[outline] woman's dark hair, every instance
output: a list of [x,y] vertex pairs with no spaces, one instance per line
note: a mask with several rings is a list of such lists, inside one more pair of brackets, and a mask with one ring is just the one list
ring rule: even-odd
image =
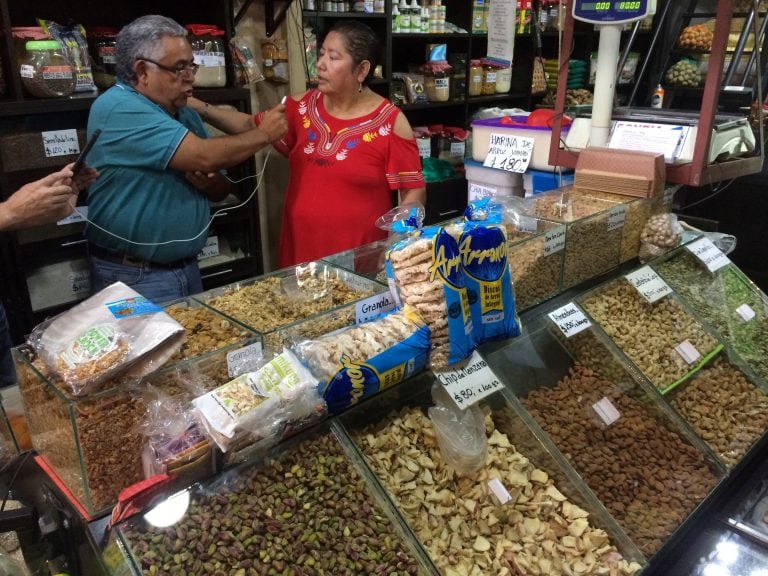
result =
[[342,37],[346,49],[350,54],[356,67],[364,60],[368,60],[371,64],[369,72],[363,82],[366,86],[373,77],[374,71],[380,60],[382,48],[381,42],[377,34],[367,25],[357,20],[337,20],[327,32],[335,32]]

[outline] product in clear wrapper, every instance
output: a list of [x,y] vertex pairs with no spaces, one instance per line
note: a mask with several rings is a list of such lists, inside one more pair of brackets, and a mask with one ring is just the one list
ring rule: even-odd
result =
[[478,344],[488,341],[520,336],[520,324],[517,316],[508,256],[508,246],[506,233],[502,221],[503,206],[486,198],[470,204],[465,212],[467,218],[458,242],[467,288],[475,340]]
[[31,333],[28,341],[45,364],[66,383],[74,396],[82,396],[99,391],[103,383],[119,374],[134,377],[144,376],[159,368],[179,349],[185,338],[184,328],[159,307],[121,282],[116,282],[65,312],[36,326]]
[[428,364],[431,369],[440,368],[467,358],[474,350],[474,339],[472,331],[472,321],[465,279],[461,266],[461,256],[456,240],[443,227],[427,227],[394,244],[386,255],[387,276],[394,284],[395,290],[401,302],[412,306],[430,328],[430,351]]
[[317,381],[289,350],[285,351],[266,363],[256,371],[243,374],[210,392],[195,399],[193,403],[208,433],[223,452],[266,438],[278,438],[284,427],[292,422],[311,416],[322,402],[316,391]]
[[366,323],[342,329],[317,339],[300,342],[294,347],[298,356],[319,381],[319,391],[325,400],[330,412],[339,412],[361,401],[412,376],[425,368],[429,346],[429,329],[413,310],[408,308],[390,313]]
[[73,66],[76,76],[75,92],[88,92],[96,90],[86,37],[85,29],[79,24],[64,26],[53,21],[45,20],[38,20],[39,25],[54,39],[60,43]]
[[682,240],[683,230],[675,214],[669,213],[660,213],[649,217],[641,233],[638,257],[640,262],[644,263],[663,254],[676,247],[680,244]]

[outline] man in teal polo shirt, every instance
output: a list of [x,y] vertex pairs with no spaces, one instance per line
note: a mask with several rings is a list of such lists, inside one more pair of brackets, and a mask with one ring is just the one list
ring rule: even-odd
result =
[[96,99],[90,111],[88,133],[100,128],[101,133],[89,157],[89,162],[101,175],[89,190],[87,236],[89,243],[92,291],[96,292],[117,281],[122,281],[152,301],[162,303],[203,290],[196,258],[205,243],[210,216],[209,201],[220,201],[229,193],[231,184],[219,171],[242,162],[259,150],[282,137],[286,131],[285,107],[281,104],[266,112],[269,123],[236,135],[208,138],[201,117],[187,106],[197,69],[186,30],[176,22],[163,16],[151,15],[141,17],[124,27],[117,36],[116,57],[117,84]]

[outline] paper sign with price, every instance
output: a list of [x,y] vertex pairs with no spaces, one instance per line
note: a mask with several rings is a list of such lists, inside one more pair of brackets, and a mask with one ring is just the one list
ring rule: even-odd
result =
[[580,311],[572,301],[564,306],[549,313],[548,315],[552,321],[556,324],[563,334],[568,338],[590,327],[591,323],[586,317],[581,310]]
[[649,303],[653,303],[672,292],[671,288],[648,266],[644,266],[625,276],[626,278]]
[[459,369],[439,372],[435,374],[438,379],[444,386],[459,408],[464,409],[474,404],[480,400],[500,390],[504,387],[482,357],[475,351],[469,359],[468,363]]
[[52,157],[77,154],[80,152],[79,141],[76,129],[66,129],[64,130],[47,131],[41,132],[41,136],[44,152],[46,157]]
[[530,162],[533,149],[534,141],[532,138],[495,133],[491,133],[489,139],[489,150],[484,162],[484,166],[519,173],[524,173],[527,169]]
[[708,237],[703,237],[693,242],[687,246],[687,249],[703,263],[710,272],[715,272],[730,263],[729,259]]

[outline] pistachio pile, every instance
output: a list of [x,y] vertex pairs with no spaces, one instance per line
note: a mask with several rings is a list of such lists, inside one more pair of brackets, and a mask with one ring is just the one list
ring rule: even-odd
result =
[[[680,293],[697,314],[711,325],[720,337],[728,342],[747,363],[764,379],[768,379],[768,300],[736,267],[729,265],[712,274],[687,250],[681,250],[665,262],[653,263],[653,268],[673,289]],[[748,320],[738,314],[737,310],[746,305],[755,316]]]
[[720,355],[696,374],[694,378],[677,388],[669,395],[671,403],[690,424],[695,431],[730,468],[739,462],[749,449],[768,427],[768,395],[746,377],[744,373]]
[[577,299],[579,303],[606,332],[619,347],[652,383],[662,390],[689,374],[696,364],[690,365],[675,348],[686,341],[699,353],[702,358],[714,351],[718,344],[703,325],[686,311],[672,293],[650,304],[625,278],[619,278]]
[[[490,574],[505,576],[524,574],[531,576],[557,574],[585,575],[608,574],[624,575],[637,573],[641,566],[623,559],[605,532],[591,523],[587,512],[567,499],[555,485],[549,474],[536,466],[513,446],[506,435],[496,429],[490,413],[486,412],[486,429],[489,435],[485,466],[473,477],[460,476],[443,460],[432,423],[419,408],[413,407],[392,414],[378,423],[352,432],[353,437],[411,527],[444,576],[478,576]],[[502,505],[493,499],[489,485],[492,479],[498,480],[510,494],[512,500]]]
[[[654,409],[648,399],[601,377],[591,369],[575,364],[567,375],[552,388],[540,387],[520,400],[644,553],[652,556],[714,487],[718,479],[701,453],[675,430]],[[607,425],[594,408],[595,403],[608,400],[618,412],[620,418]]]
[[212,484],[193,491],[186,516],[173,527],[158,528],[138,522],[121,529],[133,556],[144,574],[162,576],[274,575],[397,576],[421,574],[422,570],[392,523],[378,506],[336,439],[329,434],[320,434],[292,447],[280,456],[253,467],[236,469]]

